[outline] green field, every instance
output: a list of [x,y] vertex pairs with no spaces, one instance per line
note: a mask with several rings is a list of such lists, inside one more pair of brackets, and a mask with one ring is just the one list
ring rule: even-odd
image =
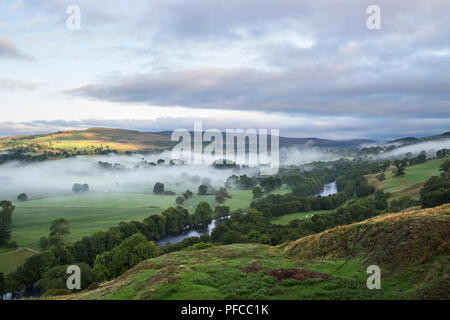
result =
[[439,169],[440,165],[449,158],[446,158],[429,160],[424,163],[407,167],[405,169],[405,174],[401,176],[395,176],[393,166],[385,172],[386,180],[379,182],[376,177],[379,174],[372,174],[367,176],[369,183],[375,186],[379,190],[391,193],[391,199],[396,199],[404,196],[408,196],[417,199],[419,198],[419,193],[423,186],[426,180],[433,176],[438,176],[441,172]]
[[424,163],[408,167],[406,167],[404,175],[397,177],[393,177],[382,182],[382,189],[386,192],[394,192],[405,189],[414,185],[418,183],[424,182],[432,176],[436,176],[440,175],[439,167],[447,158],[442,159],[435,159],[429,160]]
[[332,212],[337,210],[335,209],[331,210],[318,210],[307,212],[300,212],[284,215],[279,217],[273,218],[269,221],[273,224],[275,224],[286,225],[292,221],[297,219],[301,220],[305,219],[310,218],[314,215],[318,215]]
[[19,266],[23,265],[28,258],[35,254],[27,250],[5,249],[0,249],[0,273],[3,273],[5,275],[16,270]]
[[[20,247],[28,247],[39,250],[39,239],[44,236],[48,236],[50,224],[53,220],[62,217],[70,223],[71,233],[65,238],[69,241],[78,241],[84,236],[88,236],[99,230],[106,230],[111,227],[116,226],[122,221],[141,221],[151,215],[158,214],[170,207],[176,205],[175,200],[178,195],[162,195],[127,193],[88,193],[86,194],[75,194],[14,203],[16,208],[13,214],[12,231],[12,240],[16,241]],[[227,205],[232,210],[249,208],[252,197],[252,190],[233,190],[229,192],[232,198],[226,200],[223,205]],[[213,207],[218,205],[213,195],[204,196],[195,195],[182,205],[192,214],[197,204],[202,201],[206,201]],[[273,193],[286,193],[290,190],[277,190]]]

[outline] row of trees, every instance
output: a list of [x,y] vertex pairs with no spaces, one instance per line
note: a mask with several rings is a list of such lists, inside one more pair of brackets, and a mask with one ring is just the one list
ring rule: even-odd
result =
[[[336,179],[336,183],[338,192],[335,194],[323,197],[317,196],[302,196],[295,192],[295,186],[293,192],[284,195],[274,194],[269,195],[262,199],[253,201],[250,206],[263,213],[265,217],[269,218],[297,212],[306,212],[316,210],[326,210],[335,209],[353,197],[361,198],[374,193],[375,189],[373,186],[370,186],[364,176],[365,171],[353,165],[344,162],[338,164],[337,168],[339,173]],[[314,181],[311,188],[315,187],[317,179],[311,177],[303,180],[297,184],[307,188],[307,181]],[[254,189],[254,198],[256,190],[256,195],[261,195],[260,190]],[[325,175],[329,174],[329,169],[325,169]]]
[[450,202],[450,160],[447,160],[441,164],[440,169],[442,172],[440,176],[434,176],[427,180],[423,188],[420,192],[420,199],[422,207],[425,208],[432,207]]
[[[45,290],[57,289],[66,276],[61,272],[66,266],[72,264],[83,265],[86,275],[84,288],[94,281],[101,281],[115,277],[145,259],[156,256],[160,253],[155,244],[156,241],[165,236],[179,233],[191,227],[206,227],[213,217],[213,211],[207,202],[200,202],[192,215],[183,207],[169,208],[158,215],[151,215],[143,221],[122,222],[116,227],[112,227],[107,232],[99,231],[72,244],[65,243],[64,239],[70,232],[70,224],[62,218],[56,219],[50,227],[49,236],[41,238],[41,252],[30,257],[25,264],[7,277],[8,291],[17,291],[38,281],[39,286]],[[216,210],[216,214],[222,216],[229,214],[229,207],[220,206]]]

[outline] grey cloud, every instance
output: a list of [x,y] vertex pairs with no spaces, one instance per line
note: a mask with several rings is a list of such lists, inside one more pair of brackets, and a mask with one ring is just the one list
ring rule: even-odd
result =
[[[432,72],[413,72],[406,75],[399,71],[384,70],[368,75],[364,69],[345,63],[315,63],[311,61],[301,66],[281,71],[263,71],[247,68],[226,69],[222,68],[206,68],[156,74],[141,74],[111,78],[107,81],[68,90],[63,93],[78,96],[82,96],[107,101],[141,103],[152,105],[172,106],[177,105],[199,108],[210,108],[223,109],[279,111],[340,114],[347,113],[373,115],[389,115],[407,112],[420,115],[424,114],[450,116],[450,77],[445,70],[436,70]],[[424,109],[425,104],[430,108]]]
[[24,59],[29,59],[31,58],[27,55],[21,52],[9,39],[2,37],[0,37],[0,58]]

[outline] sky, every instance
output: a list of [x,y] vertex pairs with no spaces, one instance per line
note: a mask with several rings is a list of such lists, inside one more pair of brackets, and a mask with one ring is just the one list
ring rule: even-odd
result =
[[[450,1],[446,0],[323,0],[317,1],[269,0],[146,0],[115,1],[111,0],[1,0],[0,5],[0,136],[97,127],[109,127],[148,131],[173,130],[179,128],[193,129],[193,120],[202,120],[204,128],[280,129],[281,136],[338,139],[364,138],[386,140],[407,136],[426,136],[450,131]],[[371,4],[380,7],[380,30],[367,28],[367,9]],[[80,29],[68,28],[67,21],[72,15],[66,11],[71,4],[80,8]]]

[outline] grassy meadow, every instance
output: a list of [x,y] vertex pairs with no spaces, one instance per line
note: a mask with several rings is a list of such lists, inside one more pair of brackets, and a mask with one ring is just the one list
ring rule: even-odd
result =
[[318,210],[306,212],[299,212],[285,215],[278,217],[273,218],[269,221],[274,224],[286,225],[290,223],[291,221],[296,220],[301,220],[305,219],[310,218],[314,215],[318,215],[332,212],[337,210],[335,209],[331,210]]
[[[13,214],[12,225],[12,240],[17,242],[20,247],[28,247],[39,250],[39,239],[43,236],[48,236],[50,226],[53,220],[62,217],[70,223],[71,232],[65,239],[69,241],[76,241],[97,231],[104,230],[117,225],[122,221],[141,221],[151,215],[158,214],[172,206],[176,206],[175,200],[178,195],[162,195],[131,193],[88,193],[84,194],[72,194],[14,203],[16,208]],[[233,190],[229,192],[232,198],[225,201],[224,205],[229,206],[231,210],[248,208],[252,199],[252,190]],[[218,204],[212,195],[203,196],[196,195],[184,202],[183,206],[192,214],[199,202],[206,201],[213,207]],[[290,190],[277,190],[273,193],[286,193]]]
[[441,172],[439,169],[440,165],[450,157],[439,159],[432,159],[420,164],[411,166],[405,168],[405,174],[401,176],[395,176],[393,166],[385,172],[386,178],[384,181],[380,181],[376,178],[377,174],[369,175],[367,177],[370,183],[378,189],[391,193],[391,199],[395,199],[404,196],[409,196],[416,199],[419,199],[419,192],[422,188],[426,180],[433,176],[438,176]]
[[0,249],[0,273],[3,273],[5,275],[14,271],[20,266],[24,264],[27,259],[35,253],[26,250],[6,249]]

